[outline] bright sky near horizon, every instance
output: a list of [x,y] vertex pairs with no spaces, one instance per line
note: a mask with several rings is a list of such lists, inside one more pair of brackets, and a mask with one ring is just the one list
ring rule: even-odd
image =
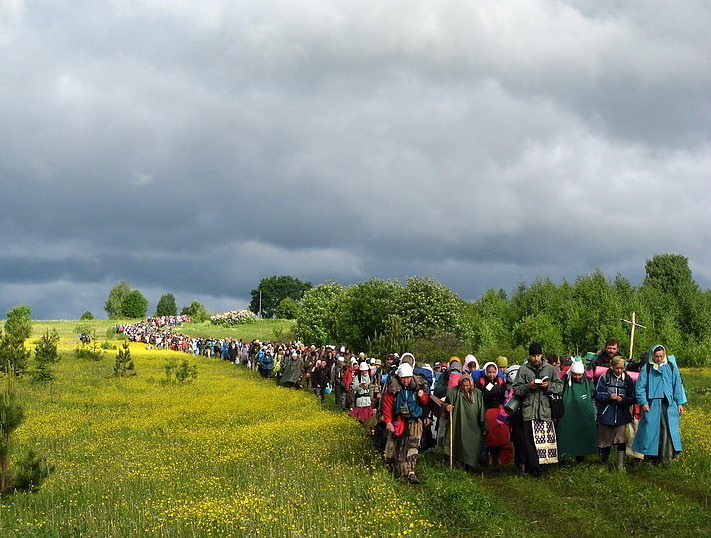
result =
[[659,253],[684,254],[702,288],[711,287],[711,4],[706,0],[488,0],[476,1],[242,0],[0,0],[0,186],[2,198],[0,256],[0,315],[17,303],[30,304],[35,319],[77,319],[86,309],[101,317],[109,288],[124,279],[149,298],[151,314],[161,293],[174,293],[180,308],[196,299],[215,312],[245,307],[260,278],[286,274],[317,284],[329,279],[348,284],[374,277],[432,276],[469,301],[491,287],[512,290],[519,281],[547,275],[557,282],[599,268],[612,278],[618,271],[638,285],[644,274],[644,261]]

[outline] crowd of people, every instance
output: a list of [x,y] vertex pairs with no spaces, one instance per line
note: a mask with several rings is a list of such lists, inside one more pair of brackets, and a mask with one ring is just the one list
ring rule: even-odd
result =
[[[624,471],[627,461],[645,460],[666,464],[677,458],[682,450],[679,426],[687,399],[676,360],[663,345],[657,345],[632,363],[619,355],[619,342],[611,338],[599,352],[583,357],[544,355],[540,343],[530,343],[527,360],[521,365],[511,364],[502,356],[481,366],[474,355],[419,365],[412,353],[391,353],[382,358],[368,358],[365,353],[356,354],[344,346],[311,347],[298,342],[286,343],[191,337],[173,331],[187,318],[160,318],[116,328],[130,340],[156,347],[219,358],[256,371],[286,388],[311,391],[322,402],[333,392],[337,406],[363,425],[394,475],[416,485],[419,481],[416,472],[417,456],[424,451],[443,451],[451,465],[466,470],[488,467],[495,471],[513,463],[519,472],[538,478],[553,464],[592,461]],[[615,458],[610,462],[613,447]]]

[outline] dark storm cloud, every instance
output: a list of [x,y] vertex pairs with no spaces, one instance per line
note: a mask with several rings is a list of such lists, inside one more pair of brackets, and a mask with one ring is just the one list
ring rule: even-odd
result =
[[366,8],[358,1],[254,2],[132,1],[28,2],[13,0],[0,5],[0,187],[3,194],[0,309],[28,301],[38,317],[77,317],[87,308],[100,315],[109,287],[124,279],[149,296],[151,310],[162,293],[174,292],[180,306],[198,298],[214,311],[242,307],[261,278],[286,273],[315,284],[330,278],[348,284],[365,279],[431,275],[469,300],[490,287],[512,289],[518,281],[544,276],[569,279],[598,267],[611,277],[619,271],[637,282],[643,277],[644,260],[657,253],[678,252],[688,256],[696,278],[706,287],[711,281],[707,183],[711,173],[711,109],[710,10],[706,2],[524,1],[513,7],[491,0],[463,6],[460,2],[389,2]]

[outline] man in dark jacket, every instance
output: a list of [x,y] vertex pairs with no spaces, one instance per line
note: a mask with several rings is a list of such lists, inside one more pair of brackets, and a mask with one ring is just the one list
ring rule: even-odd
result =
[[319,397],[321,402],[323,403],[325,399],[325,390],[330,380],[330,372],[328,366],[328,361],[326,357],[318,360],[311,377],[311,386],[315,395]]
[[598,351],[596,355],[592,360],[589,367],[595,372],[597,366],[610,368],[612,359],[619,354],[619,341],[616,339],[608,339],[605,344],[605,348]]

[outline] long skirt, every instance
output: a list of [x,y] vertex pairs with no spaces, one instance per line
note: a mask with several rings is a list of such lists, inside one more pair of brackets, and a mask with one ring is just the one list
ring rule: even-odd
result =
[[489,448],[508,446],[511,441],[509,427],[506,425],[500,425],[496,420],[499,410],[498,408],[486,409],[486,421],[487,425],[486,444]]
[[674,449],[673,442],[670,433],[669,423],[667,413],[668,403],[665,398],[663,404],[661,416],[659,449],[658,452],[657,461],[664,463],[668,463],[678,458],[680,453]]
[[364,406],[362,407],[355,407],[347,414],[361,422],[366,420],[372,416],[375,410],[370,406]]
[[511,442],[511,432],[508,424],[500,424],[496,419],[499,412],[499,408],[486,409],[487,433],[485,437],[485,444],[490,454],[498,454],[498,460],[501,465],[508,465],[513,460],[514,454],[513,448]]

